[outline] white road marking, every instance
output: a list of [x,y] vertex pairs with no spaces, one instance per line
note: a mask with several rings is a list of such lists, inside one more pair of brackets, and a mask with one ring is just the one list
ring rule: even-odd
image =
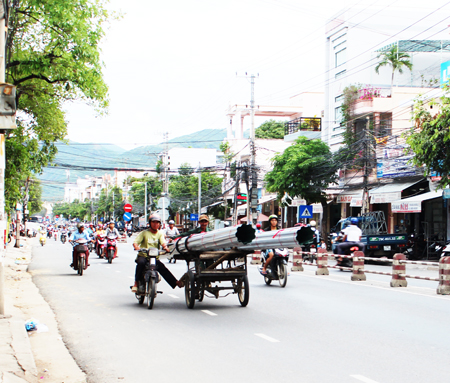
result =
[[219,314],[216,314],[208,310],[203,310],[201,311],[211,316],[216,316]]
[[174,298],[175,299],[179,299],[179,297],[173,294],[168,294],[168,296]]
[[117,273],[120,273],[120,271],[116,270]]
[[[363,287],[373,288],[378,289],[395,292],[420,296],[429,297],[431,298],[449,300],[449,296],[437,295],[429,295],[410,291],[404,290],[406,288],[395,288],[379,286],[364,284],[361,282],[356,282],[349,281],[339,280],[332,278],[326,278],[326,276],[322,276],[325,280],[341,283],[347,284],[355,286],[357,285]],[[301,274],[294,273],[292,274],[301,277],[316,278],[318,277],[313,275]],[[418,288],[427,289],[431,291],[436,291],[436,289],[426,288],[428,287],[423,287],[411,286],[411,288]],[[382,282],[373,280],[371,281],[366,281],[366,283],[377,283],[375,282],[384,283]]]
[[270,342],[277,343],[275,342],[280,342],[280,341],[270,337],[264,334],[260,333],[255,333],[255,335]]
[[130,276],[129,277],[130,279],[134,279],[134,277]]
[[379,383],[373,380],[368,378],[361,375],[349,375],[352,377],[363,382],[368,383]]

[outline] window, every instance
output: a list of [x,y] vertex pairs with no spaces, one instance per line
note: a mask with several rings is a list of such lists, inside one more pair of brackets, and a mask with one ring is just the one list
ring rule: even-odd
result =
[[342,94],[340,95],[335,97],[335,103],[339,103],[344,99],[344,95]]
[[340,124],[342,120],[342,110],[340,106],[335,108],[335,124]]
[[343,49],[335,53],[335,67],[337,67],[345,63],[346,61],[346,48]]

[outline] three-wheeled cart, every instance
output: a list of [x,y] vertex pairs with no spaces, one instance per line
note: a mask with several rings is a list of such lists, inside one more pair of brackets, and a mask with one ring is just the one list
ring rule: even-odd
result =
[[237,294],[240,303],[243,307],[247,306],[249,299],[249,285],[247,273],[247,257],[248,251],[232,250],[223,251],[213,251],[195,252],[191,251],[174,255],[175,259],[181,259],[186,261],[188,270],[185,276],[185,298],[187,307],[191,309],[194,307],[196,299],[201,302],[206,294],[211,294],[211,297],[219,298],[221,290],[228,293],[222,296],[224,297],[230,294]]

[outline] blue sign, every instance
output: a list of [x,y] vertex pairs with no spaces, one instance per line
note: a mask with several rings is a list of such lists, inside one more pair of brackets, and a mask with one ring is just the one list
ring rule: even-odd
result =
[[441,63],[440,84],[442,88],[445,84],[447,84],[450,79],[450,61],[445,61],[447,62]]
[[125,213],[124,212],[123,217],[124,221],[131,221],[132,219],[132,214],[129,212]]
[[313,218],[313,206],[311,205],[300,205],[299,208],[300,218]]
[[443,192],[443,198],[446,199],[450,199],[450,189],[444,189]]
[[190,220],[193,221],[198,221],[198,214],[190,214]]

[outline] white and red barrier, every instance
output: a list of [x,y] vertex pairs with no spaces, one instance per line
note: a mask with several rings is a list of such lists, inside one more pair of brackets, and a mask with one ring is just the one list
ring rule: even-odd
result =
[[261,250],[254,250],[253,254],[252,255],[252,259],[250,263],[253,264],[261,264]]
[[117,238],[117,241],[120,243],[127,243],[127,235],[125,234],[123,234]]
[[[351,281],[366,281],[366,273],[381,275],[391,276],[390,287],[407,287],[407,282],[406,278],[440,282],[436,293],[444,295],[450,295],[450,256],[441,258],[439,263],[435,262],[412,261],[406,260],[405,255],[399,253],[394,255],[393,259],[384,259],[369,257],[364,257],[363,252],[359,251],[355,252],[354,255],[339,255],[341,258],[353,258],[353,267],[334,266],[328,264],[328,255],[325,249],[318,249],[317,258],[317,265],[316,275],[329,275],[329,268],[333,268],[348,271],[352,271]],[[439,267],[439,277],[437,278],[406,274],[406,264],[414,264],[435,267]],[[303,255],[313,253],[302,252],[300,248],[294,248],[293,266],[290,271],[304,271],[303,265],[315,265],[314,263],[303,261]],[[384,272],[372,270],[365,270],[364,265],[365,260],[369,261],[388,262],[392,263],[392,272]]]

